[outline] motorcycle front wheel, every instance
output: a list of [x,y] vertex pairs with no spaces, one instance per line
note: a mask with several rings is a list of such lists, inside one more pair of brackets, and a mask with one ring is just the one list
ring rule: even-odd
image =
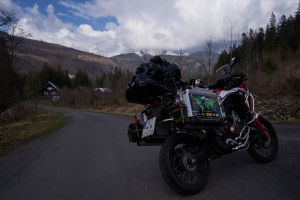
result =
[[201,148],[199,140],[196,138],[188,135],[180,134],[176,134],[171,136],[164,142],[160,151],[159,160],[160,170],[163,178],[170,188],[179,193],[187,195],[193,194],[198,192],[204,188],[207,182],[209,171],[209,164],[205,149]]
[[266,140],[255,126],[253,126],[254,130],[253,132],[252,130],[251,137],[252,137],[250,145],[248,149],[249,154],[256,160],[259,162],[264,163],[270,162],[274,160],[277,154],[278,150],[278,140],[276,132],[274,128],[270,122],[266,119],[264,117],[260,117],[259,120],[268,136],[268,139]]

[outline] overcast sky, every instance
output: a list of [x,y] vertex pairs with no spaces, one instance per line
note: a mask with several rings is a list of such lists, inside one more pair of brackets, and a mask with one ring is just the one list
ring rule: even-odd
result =
[[91,1],[79,0],[0,0],[0,7],[14,9],[18,14],[26,32],[31,33],[33,39],[41,40],[59,44],[74,48],[107,56],[111,56],[122,53],[130,52],[142,49],[167,50],[175,50],[184,49],[203,44],[210,39],[214,41],[226,39],[230,33],[231,24],[233,24],[233,33],[240,34],[251,28],[265,27],[269,20],[271,13],[274,12],[278,18],[283,14],[287,15],[294,14],[297,8],[298,0],[89,0]]

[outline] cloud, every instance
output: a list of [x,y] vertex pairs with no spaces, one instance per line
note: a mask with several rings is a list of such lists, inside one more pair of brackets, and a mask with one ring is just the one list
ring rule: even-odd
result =
[[297,0],[280,0],[276,1],[272,0],[197,0],[199,1],[191,0],[155,0],[149,1],[133,0],[129,1],[119,0],[109,1],[99,0],[87,1],[83,3],[76,3],[72,1],[61,0],[61,4],[77,13],[80,16],[84,16],[91,19],[94,19],[109,15],[114,16],[118,19],[119,27],[117,28],[115,40],[120,42],[130,49],[142,49],[146,48],[163,49],[182,49],[198,45],[209,39],[215,40],[219,40],[223,39],[230,33],[231,25],[233,26],[233,30],[236,34],[240,34],[246,31],[250,28],[256,29],[266,25],[272,12],[278,15],[293,13],[297,5]]
[[13,2],[12,4],[11,0],[1,0],[0,5],[6,8],[12,8],[13,6]]
[[53,5],[51,4],[49,4],[46,9],[46,10],[48,14],[49,15],[53,15],[54,14],[54,10],[55,10]]
[[40,40],[55,43],[85,51],[98,54],[109,56],[115,55],[126,50],[118,43],[115,44],[114,39],[116,35],[114,30],[115,26],[111,24],[107,24],[108,30],[102,31],[98,31],[93,29],[93,27],[88,24],[82,24],[76,27],[74,24],[62,21],[59,17],[61,14],[56,15],[54,6],[50,3],[46,8],[47,14],[43,14],[40,12],[40,8],[38,4],[35,4],[31,7],[27,7],[23,9],[18,6],[10,1],[5,2],[5,4],[1,0],[0,5],[5,5],[6,8],[17,10],[19,10],[20,23],[22,24],[22,28],[28,33],[32,36],[32,39]]
[[[184,49],[203,44],[209,39],[215,40],[221,40],[227,37],[230,32],[230,28],[232,23],[234,34],[240,34],[246,31],[250,28],[256,29],[261,26],[265,26],[268,22],[272,11],[279,17],[283,14],[289,15],[294,13],[296,9],[298,0],[225,0],[154,0],[150,1],[142,0],[132,0],[128,1],[120,0],[92,0],[81,3],[69,0],[60,0],[59,3],[66,8],[65,14],[62,12],[56,13],[54,6],[50,4],[46,7],[47,14],[43,15],[39,10],[40,9],[37,4],[30,8],[21,9],[9,0],[1,0],[0,2],[18,9],[22,11],[22,21],[26,26],[27,30],[32,34],[34,39],[39,39],[64,45],[82,50],[101,54],[106,56],[110,56],[139,49],[148,49],[161,50],[166,49],[173,50]],[[68,15],[67,14],[90,20],[97,20],[109,16],[115,16],[119,23],[108,22],[103,30],[97,30],[88,23],[82,24],[77,26],[61,20],[58,16]]]

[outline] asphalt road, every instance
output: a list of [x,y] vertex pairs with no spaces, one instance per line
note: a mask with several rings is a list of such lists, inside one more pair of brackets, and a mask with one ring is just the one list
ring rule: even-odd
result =
[[159,147],[138,147],[134,144],[129,143],[126,135],[127,127],[131,119],[130,117],[106,114],[88,113],[71,111],[66,112],[70,119],[68,124],[63,128],[48,136],[29,143],[9,154],[0,158],[0,200],[55,200],[68,199],[72,200],[83,199],[91,200],[114,199],[137,199],[141,200],[152,199],[203,199],[207,200],[214,199],[260,199],[277,199],[300,200],[300,125],[277,125],[276,129],[278,132],[280,145],[278,157],[274,162],[267,164],[258,164],[245,151],[225,156],[219,159],[211,161],[209,182],[203,191],[193,196],[181,196],[169,189],[161,177],[158,163]]

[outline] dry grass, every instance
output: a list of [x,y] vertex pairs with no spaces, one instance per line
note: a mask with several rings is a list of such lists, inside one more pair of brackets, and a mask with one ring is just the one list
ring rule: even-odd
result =
[[29,141],[47,134],[63,126],[66,122],[66,118],[60,114],[54,113],[47,113],[44,111],[40,111],[39,114],[30,117],[30,119],[14,122],[4,126],[0,126],[0,156],[4,154]]
[[12,107],[1,113],[0,114],[0,126],[3,126],[13,122],[29,119],[34,116],[40,113],[42,111],[38,109],[37,104],[35,104],[28,102],[22,102]]
[[132,104],[128,103],[128,104],[119,105],[103,106],[96,109],[98,111],[103,112],[116,113],[121,114],[125,114],[132,115],[143,110],[144,107],[142,105]]

